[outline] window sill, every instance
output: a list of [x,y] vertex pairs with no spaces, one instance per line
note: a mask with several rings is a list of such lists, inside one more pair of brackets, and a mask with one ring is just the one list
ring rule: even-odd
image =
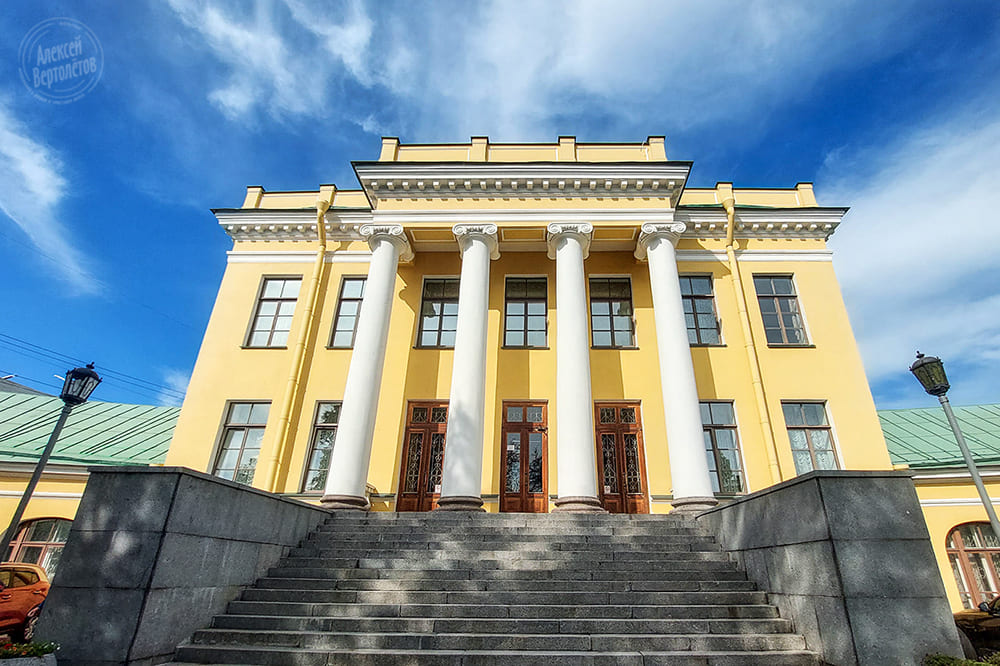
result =
[[530,347],[526,346],[512,346],[502,345],[500,349],[507,350],[532,351],[537,350],[548,350],[551,348],[548,346],[540,347],[534,346]]
[[424,346],[414,345],[411,349],[418,350],[450,350],[454,351],[454,346]]
[[605,347],[591,346],[591,350],[602,351],[622,351],[637,350],[640,348],[637,346],[632,346],[610,347]]
[[325,348],[328,350],[353,350],[353,345],[351,346],[335,346],[327,345]]
[[286,346],[257,346],[241,345],[240,348],[246,350],[286,350],[289,348]]
[[689,347],[694,348],[723,348],[727,346],[726,344],[722,343],[717,344],[711,343],[689,343]]
[[769,343],[767,346],[770,348],[796,348],[803,349],[816,348],[816,345],[807,343]]

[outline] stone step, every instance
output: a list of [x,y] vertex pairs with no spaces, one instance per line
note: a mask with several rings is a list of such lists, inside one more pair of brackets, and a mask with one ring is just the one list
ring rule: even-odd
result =
[[[395,617],[406,611],[407,606],[398,604],[304,603],[277,601],[230,601],[226,611],[230,615],[277,615],[307,617]],[[480,621],[501,623],[510,621],[503,618],[490,618],[487,614],[493,611],[485,606],[479,618],[466,618],[461,621],[472,622]],[[760,605],[763,600],[743,597],[724,602],[727,605]],[[758,622],[753,620],[706,618],[706,622],[739,621]],[[759,621],[787,623],[787,620],[779,618],[766,618]],[[643,618],[642,622],[675,622],[670,620]],[[698,600],[684,602],[680,601],[675,605],[696,605]],[[617,622],[618,620],[605,620],[598,618],[594,622]],[[437,622],[446,621],[439,618],[429,618]],[[643,605],[665,605],[648,603]],[[568,621],[556,619],[552,622]],[[469,605],[459,602],[455,602],[459,605]],[[592,605],[585,602],[580,602],[584,605]],[[738,594],[754,594],[752,593],[733,593]],[[542,605],[537,603],[528,605]]]
[[804,650],[780,651],[702,651],[636,652],[506,651],[444,650],[437,651],[407,650],[294,650],[278,647],[263,647],[186,645],[179,648],[173,666],[185,666],[189,663],[258,664],[269,666],[388,666],[524,666],[542,664],[549,666],[817,666],[822,663],[815,653]]
[[545,552],[598,552],[606,550],[628,550],[633,551],[645,549],[661,551],[717,551],[722,548],[712,539],[700,537],[669,537],[639,544],[613,540],[605,542],[522,541],[513,539],[469,540],[452,539],[432,541],[359,539],[306,539],[296,550],[328,551],[345,550],[404,550],[412,552],[423,552],[439,550],[487,551],[491,550]]
[[264,577],[258,580],[255,587],[262,589],[303,590],[379,590],[420,591],[478,591],[482,590],[515,591],[594,591],[617,592],[640,591],[692,592],[709,590],[722,591],[753,591],[757,589],[753,581],[741,580],[668,581],[634,581],[630,580],[610,581],[510,580],[390,579],[341,579]]
[[383,590],[273,590],[250,588],[245,590],[240,600],[230,603],[255,602],[271,602],[303,605],[320,604],[449,604],[535,604],[558,605],[601,604],[621,605],[728,604],[766,603],[766,594],[759,591],[668,592],[654,591],[605,592],[595,591],[405,591]]
[[[539,569],[531,570],[479,569],[390,569],[346,567],[295,567],[287,566],[271,568],[268,572],[268,577],[344,579],[394,579],[399,580],[412,579],[495,580],[556,580],[571,581],[594,580],[614,581],[641,578],[645,580],[699,581],[704,580],[746,580],[745,572],[736,570],[734,563],[699,563],[704,566],[683,566],[643,571],[639,576],[635,571],[603,568],[594,570]],[[715,565],[706,568],[705,564]]]
[[335,544],[357,542],[376,542],[395,541],[420,543],[459,540],[466,543],[486,542],[491,543],[509,543],[522,544],[531,543],[554,544],[580,544],[591,543],[611,547],[629,546],[634,547],[646,546],[653,547],[672,543],[701,541],[715,542],[713,537],[699,533],[660,533],[645,535],[604,535],[591,533],[552,535],[547,533],[533,534],[501,534],[491,531],[469,534],[462,530],[451,530],[444,532],[398,532],[386,530],[349,530],[342,532],[316,531],[310,534],[303,543],[317,542]]
[[428,549],[363,549],[345,548],[328,549],[296,548],[291,551],[285,561],[307,562],[313,559],[317,563],[347,559],[385,559],[456,560],[469,561],[492,560],[514,561],[519,560],[549,560],[563,562],[608,562],[631,561],[666,562],[695,560],[714,561],[732,561],[728,552],[717,550],[704,550],[628,551],[610,551],[605,549],[574,551],[569,550],[463,549],[432,550]]
[[656,559],[614,561],[606,558],[599,560],[549,559],[518,559],[514,558],[484,559],[454,559],[387,557],[351,558],[284,558],[277,567],[289,569],[332,568],[338,569],[351,568],[386,570],[390,569],[409,570],[462,570],[483,573],[487,570],[528,571],[560,571],[566,573],[604,571],[611,569],[622,573],[654,571],[659,570],[732,570],[736,566],[727,553],[703,553],[704,557],[694,558],[677,558],[649,556]]
[[557,539],[564,536],[711,536],[703,528],[695,526],[647,524],[631,524],[623,525],[611,523],[602,525],[543,525],[535,523],[524,525],[441,524],[391,524],[375,526],[325,523],[316,528],[319,534],[352,532],[357,533],[408,534],[434,534],[448,536],[460,531],[463,536],[491,535],[498,536],[539,535]]
[[689,604],[685,605],[641,604],[469,604],[416,602],[401,604],[369,602],[330,602],[308,598],[304,595],[295,601],[276,599],[265,591],[255,591],[251,594],[243,594],[242,602],[278,601],[284,603],[326,603],[323,615],[338,617],[494,618],[592,618],[643,619],[778,618],[776,608],[765,604]]
[[449,650],[590,651],[658,650],[667,651],[714,650],[802,650],[805,646],[802,637],[789,634],[718,634],[682,635],[660,634],[656,635],[636,634],[488,634],[466,633],[438,634],[415,633],[299,632],[264,632],[209,629],[196,632],[190,645],[277,646],[293,648],[334,650],[345,649]]
[[465,523],[496,524],[577,524],[586,525],[601,523],[618,525],[625,524],[670,524],[674,523],[696,525],[695,519],[678,514],[577,514],[555,513],[428,513],[415,512],[411,513],[373,512],[365,514],[334,512],[325,520],[326,524],[343,523],[379,525],[406,523],[425,525]]

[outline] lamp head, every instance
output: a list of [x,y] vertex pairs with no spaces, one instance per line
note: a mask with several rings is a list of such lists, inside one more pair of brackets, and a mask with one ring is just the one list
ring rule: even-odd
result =
[[944,370],[943,363],[938,357],[930,356],[917,352],[917,358],[909,369],[913,373],[927,393],[939,397],[946,394],[950,387]]
[[75,406],[86,402],[96,387],[102,380],[95,371],[93,363],[89,363],[85,368],[76,368],[67,372],[63,388],[59,397],[68,405]]

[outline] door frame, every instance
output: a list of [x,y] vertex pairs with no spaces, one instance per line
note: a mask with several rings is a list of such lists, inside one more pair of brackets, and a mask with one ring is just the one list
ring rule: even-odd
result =
[[[598,480],[598,499],[604,508],[612,512],[605,497],[604,464],[601,435],[614,431],[616,446],[616,469],[621,490],[617,494],[621,505],[619,513],[650,513],[650,499],[645,449],[642,424],[641,401],[633,400],[601,400],[594,403],[595,445]],[[642,494],[626,493],[627,486],[624,434],[636,434],[639,480]],[[614,424],[601,424],[600,411],[602,407],[606,408],[613,407],[616,412],[616,420]],[[636,420],[634,424],[622,423],[620,409],[630,407],[635,409]]]
[[[501,405],[500,434],[500,464],[498,506],[500,512],[548,513],[548,429],[548,400],[502,400]],[[505,509],[507,467],[506,462],[507,448],[506,441],[507,425],[507,406],[532,407],[542,407],[542,419],[541,426],[531,427],[527,421],[522,422],[521,432],[526,434],[532,430],[542,433],[542,492],[530,494],[527,490],[527,474],[525,469],[528,459],[524,452],[529,451],[529,441],[527,437],[522,437],[520,453],[520,491],[517,495],[520,509]],[[525,497],[537,494],[538,498]],[[508,503],[514,503],[512,498]]]
[[[431,437],[437,433],[445,436],[442,454],[442,463],[447,444],[446,440],[448,400],[408,400],[406,405],[404,431],[400,449],[400,463],[395,508],[397,512],[406,511],[422,512],[436,509],[441,490],[429,491],[424,488],[429,480],[431,460],[430,455]],[[405,492],[411,434],[421,432],[424,436],[421,446],[416,492]],[[414,409],[427,408],[427,421],[414,423],[413,418]],[[445,407],[445,420],[433,421],[433,409]]]

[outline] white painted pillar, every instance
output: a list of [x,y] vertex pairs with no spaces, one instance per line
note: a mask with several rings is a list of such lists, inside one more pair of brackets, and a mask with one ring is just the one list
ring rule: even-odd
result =
[[484,443],[486,354],[490,261],[499,257],[496,225],[457,225],[452,228],[461,250],[462,260],[457,323],[442,479],[442,489],[438,504],[439,510],[484,510],[481,496]]
[[682,222],[642,225],[635,255],[640,260],[647,259],[650,276],[669,458],[674,511],[696,511],[706,509],[716,504],[707,463],[696,383],[685,321],[674,246],[686,227]]
[[413,256],[402,227],[398,225],[362,225],[360,232],[368,241],[372,254],[356,331],[354,348],[345,386],[339,426],[331,458],[322,505],[330,509],[354,509],[367,510],[370,506],[365,494],[391,311],[394,298],[398,264],[400,260],[411,261]]
[[589,322],[584,260],[588,254],[593,228],[589,223],[566,224],[555,223],[548,225],[548,257],[556,259],[556,320],[557,384],[556,388],[557,460],[558,497],[554,511],[582,512],[604,512],[598,498],[592,394],[591,387]]

